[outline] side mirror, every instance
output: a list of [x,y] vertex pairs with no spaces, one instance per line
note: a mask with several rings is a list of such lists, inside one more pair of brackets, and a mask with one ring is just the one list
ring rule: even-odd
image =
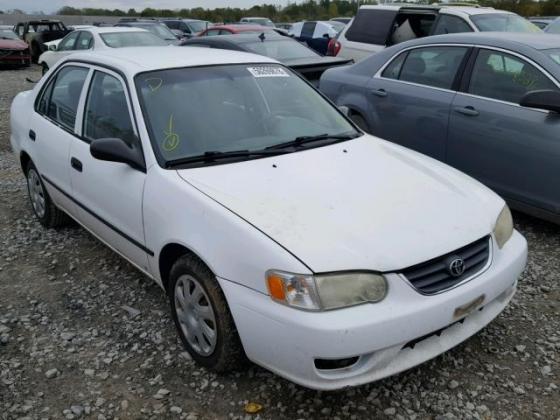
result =
[[521,100],[520,105],[524,107],[541,109],[551,111],[556,113],[560,113],[560,92],[552,90],[540,90],[528,92]]
[[350,117],[350,108],[346,106],[340,105],[342,106],[338,106],[338,108],[345,116]]
[[51,51],[56,51],[57,49],[57,45],[51,44],[50,46],[49,44],[48,50]]
[[133,168],[144,172],[146,170],[143,156],[141,150],[127,145],[122,139],[116,138],[104,138],[93,140],[90,145],[90,152],[93,157],[100,160],[123,163],[127,164]]

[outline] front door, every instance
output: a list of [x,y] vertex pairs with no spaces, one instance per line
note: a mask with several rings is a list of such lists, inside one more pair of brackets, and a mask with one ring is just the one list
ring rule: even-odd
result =
[[142,208],[143,191],[146,174],[125,164],[98,160],[90,154],[90,141],[102,138],[120,138],[128,144],[141,148],[134,123],[131,117],[131,105],[124,82],[118,75],[107,70],[96,69],[91,78],[88,94],[83,105],[83,125],[81,126],[82,140],[76,139],[72,143],[70,154],[72,162],[71,178],[73,195],[80,208],[80,219],[85,226],[141,269],[147,270],[147,253],[152,253],[145,248]]
[[448,119],[451,104],[456,94],[454,86],[458,70],[469,49],[468,47],[442,46],[416,48],[402,53],[393,59],[383,71],[371,79],[367,87],[370,114],[368,119],[372,133],[382,138],[392,141],[444,161]]
[[543,72],[524,58],[498,50],[481,49],[478,53],[466,92],[458,93],[454,101],[450,118],[447,163],[478,179],[506,198],[554,212],[560,212],[560,189],[557,182],[560,177],[560,115],[542,110],[520,107],[520,100],[529,91],[545,89],[558,90],[558,86]]

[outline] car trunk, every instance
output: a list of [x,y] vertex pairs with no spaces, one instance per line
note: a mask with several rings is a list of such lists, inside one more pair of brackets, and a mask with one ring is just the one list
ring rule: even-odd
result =
[[319,83],[319,80],[324,71],[330,68],[345,65],[352,64],[354,60],[331,57],[317,57],[315,58],[311,57],[309,58],[284,61],[285,64],[299,73],[310,82],[313,86],[317,87]]

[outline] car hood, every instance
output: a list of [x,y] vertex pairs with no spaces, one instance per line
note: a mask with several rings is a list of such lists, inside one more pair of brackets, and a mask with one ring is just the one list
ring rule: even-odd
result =
[[27,43],[21,40],[10,40],[0,39],[0,49],[9,49],[20,50],[27,49],[28,47]]
[[388,272],[408,267],[452,251],[491,233],[496,219],[504,204],[503,200],[476,181],[437,161],[394,144],[366,135],[350,141],[291,154],[242,162],[178,171],[179,176],[203,193],[238,215],[295,255],[314,272],[325,272],[358,269],[364,269]]

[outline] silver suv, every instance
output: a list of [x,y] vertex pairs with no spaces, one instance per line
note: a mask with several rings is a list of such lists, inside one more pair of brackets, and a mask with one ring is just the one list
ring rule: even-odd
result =
[[327,55],[340,56],[358,61],[389,46],[405,41],[432,35],[466,32],[484,32],[488,31],[503,32],[542,32],[537,26],[515,13],[483,7],[469,6],[443,6],[433,5],[425,6],[392,4],[390,5],[371,5],[361,6],[352,22],[348,24],[336,39],[331,40]]

